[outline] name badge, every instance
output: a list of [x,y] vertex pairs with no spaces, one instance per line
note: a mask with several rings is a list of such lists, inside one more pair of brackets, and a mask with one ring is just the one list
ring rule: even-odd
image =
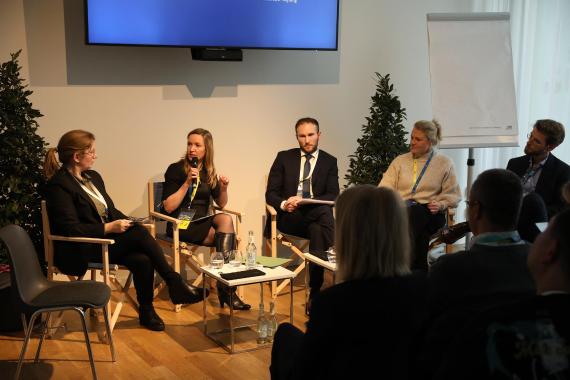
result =
[[197,210],[193,209],[188,209],[180,212],[178,219],[182,221],[179,223],[178,228],[184,230],[188,228]]

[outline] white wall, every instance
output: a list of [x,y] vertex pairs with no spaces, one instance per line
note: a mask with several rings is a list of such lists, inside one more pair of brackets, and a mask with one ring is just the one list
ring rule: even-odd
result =
[[[23,49],[20,62],[23,67],[23,77],[29,78],[33,104],[46,116],[39,119],[39,132],[53,146],[66,130],[78,128],[90,130],[97,136],[98,159],[95,168],[103,174],[109,191],[118,207],[127,213],[140,216],[147,215],[146,182],[160,177],[170,163],[175,161],[185,152],[185,135],[195,127],[208,128],[214,134],[217,170],[231,177],[229,207],[245,211],[244,230],[253,229],[260,237],[264,203],[264,178],[277,151],[295,146],[293,124],[298,117],[313,116],[320,120],[322,131],[321,148],[338,157],[342,187],[348,164],[348,155],[354,152],[375,86],[373,72],[390,73],[396,90],[407,110],[409,123],[419,119],[431,118],[425,14],[429,12],[469,12],[472,0],[342,0],[338,52],[284,51],[244,51],[244,62],[192,62],[188,49],[84,46],[82,2],[75,0],[2,0],[0,5],[0,61],[8,61],[10,52]],[[464,156],[463,152],[445,152],[455,158]]]

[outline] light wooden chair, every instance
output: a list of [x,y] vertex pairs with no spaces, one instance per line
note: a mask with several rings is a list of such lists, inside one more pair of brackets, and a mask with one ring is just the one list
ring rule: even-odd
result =
[[[119,294],[114,297],[115,306],[112,310],[110,303],[106,310],[107,310],[111,330],[112,332],[125,302],[129,303],[136,310],[138,310],[138,303],[129,293],[129,289],[132,283],[132,273],[129,272],[128,277],[123,285],[118,279],[117,274],[119,270],[127,270],[126,268],[118,265],[109,263],[109,245],[114,244],[114,239],[79,237],[71,237],[55,235],[51,233],[46,202],[42,200],[41,205],[43,232],[45,258],[47,265],[47,279],[52,281],[55,274],[60,272],[54,263],[54,241],[95,244],[101,245],[102,263],[88,263],[88,271],[92,280],[97,280],[97,271],[100,271],[104,283]],[[80,280],[84,277],[67,276],[71,281]],[[154,225],[145,225],[150,231],[154,237]],[[154,289],[156,297],[162,285]]]
[[[277,212],[274,207],[266,203],[266,208],[270,222],[270,235],[265,240],[266,251],[273,257],[277,257],[277,242],[291,250],[290,262],[298,258],[301,260],[299,265],[295,268],[294,272],[296,277],[305,267],[305,258],[303,254],[309,245],[309,240],[304,238],[280,232],[277,228]],[[276,298],[282,290],[284,290],[289,284],[291,280],[289,278],[279,282],[271,282],[271,290],[272,298]]]
[[[203,278],[200,268],[206,264],[196,252],[201,246],[180,241],[179,234],[179,226],[181,220],[164,214],[162,211],[162,198],[164,182],[156,182],[150,181],[148,184],[148,199],[149,217],[155,228],[156,233],[155,237],[158,243],[172,252],[172,259],[174,270],[179,273],[181,272],[181,264],[185,263],[197,276],[193,283],[194,286],[198,286],[202,282]],[[213,206],[211,212],[223,212],[231,215],[234,219],[234,226],[237,239],[238,250],[241,239],[239,237],[242,218],[245,214],[240,212],[221,207]],[[164,225],[169,222],[173,225],[173,234],[172,238],[166,235],[164,226],[159,226],[160,223]],[[215,247],[208,247],[211,254],[215,251]],[[180,305],[175,305],[175,310],[180,312]]]

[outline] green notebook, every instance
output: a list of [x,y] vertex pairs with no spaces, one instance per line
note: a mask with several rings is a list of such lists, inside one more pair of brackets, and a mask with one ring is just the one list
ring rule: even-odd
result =
[[256,262],[264,267],[273,268],[280,266],[290,261],[290,259],[286,258],[273,257],[269,256],[258,256],[257,255]]

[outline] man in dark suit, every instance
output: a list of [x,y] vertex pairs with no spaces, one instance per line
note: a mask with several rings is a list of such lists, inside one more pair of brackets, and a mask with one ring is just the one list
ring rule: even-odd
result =
[[440,362],[442,353],[452,341],[455,334],[468,322],[471,317],[486,309],[513,299],[529,297],[535,292],[535,285],[526,264],[530,245],[520,238],[516,228],[522,197],[522,187],[520,179],[513,173],[503,169],[492,169],[481,173],[473,184],[469,196],[467,213],[469,225],[474,236],[470,250],[444,256],[437,260],[431,268],[429,274],[430,287],[428,301],[430,320],[422,351],[420,367],[426,372],[423,377],[431,376]]
[[[295,130],[300,149],[296,148],[279,152],[270,170],[265,196],[266,202],[277,210],[277,228],[282,232],[310,239],[309,248],[310,252],[323,252],[334,244],[334,220],[331,206],[315,204],[300,204],[300,200],[308,198],[320,200],[334,201],[339,193],[337,159],[323,150],[318,149],[318,143],[321,134],[317,120],[309,117],[298,120],[295,126]],[[323,269],[315,265],[310,265],[310,299],[318,292],[323,282]],[[269,229],[269,221],[265,231],[267,237]]]
[[[551,152],[564,141],[565,132],[562,124],[550,119],[545,119],[536,121],[524,150],[525,155],[509,160],[507,169],[518,175],[522,182],[524,199],[519,224],[519,229],[521,233],[533,227],[536,222],[545,221],[553,216],[563,208],[564,204],[561,192],[562,186],[570,180],[570,166],[555,157]],[[529,237],[532,242],[539,231],[535,230]],[[546,212],[547,216],[541,215]]]

